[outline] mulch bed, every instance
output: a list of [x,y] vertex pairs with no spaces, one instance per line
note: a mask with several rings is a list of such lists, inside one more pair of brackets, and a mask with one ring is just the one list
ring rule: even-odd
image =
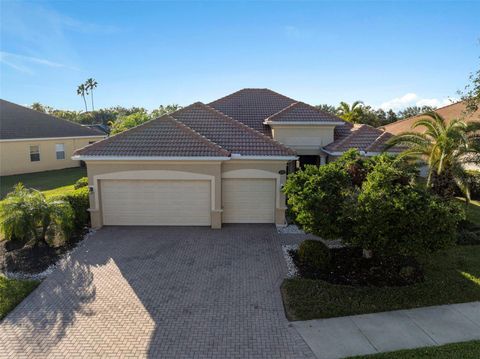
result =
[[43,245],[34,245],[18,243],[11,241],[0,241],[0,272],[18,272],[32,274],[43,272],[50,266],[58,261],[62,255],[76,246],[78,242],[82,240],[86,231],[73,236],[69,242],[61,245],[53,245],[49,246]]
[[329,271],[316,272],[307,265],[300,261],[296,250],[289,251],[293,260],[299,271],[301,277],[312,279],[320,279],[333,284],[356,286],[375,286],[379,287],[394,286],[401,286],[410,285],[424,280],[423,270],[420,264],[412,257],[398,256],[391,256],[387,258],[373,258],[369,259],[362,257],[362,249],[345,247],[343,248],[331,248],[332,259]]

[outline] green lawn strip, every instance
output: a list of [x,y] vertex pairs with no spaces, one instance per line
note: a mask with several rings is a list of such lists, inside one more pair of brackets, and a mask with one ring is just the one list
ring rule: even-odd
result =
[[11,191],[13,186],[21,181],[25,186],[25,187],[34,188],[41,191],[46,191],[69,185],[73,185],[78,179],[87,175],[86,168],[77,167],[66,169],[33,173],[0,177],[0,195],[2,199],[7,193]]
[[[467,219],[477,224],[478,225],[480,225],[480,201],[474,201],[472,200],[469,205],[467,213]],[[463,205],[465,205],[465,199],[461,198],[457,198],[458,201],[462,202]]]
[[23,280],[18,280],[8,279],[0,275],[0,319],[6,316],[6,314],[12,310],[32,291],[37,287],[40,282],[39,281]]
[[476,359],[480,357],[480,341],[471,341],[459,343],[449,344],[436,347],[430,347],[415,349],[396,351],[395,352],[383,353],[365,356],[359,356],[348,358],[351,359],[452,359],[456,358],[469,359]]
[[458,246],[436,254],[425,266],[425,281],[414,285],[402,287],[355,287],[331,284],[321,280],[302,279],[298,278],[285,280],[282,285],[282,292],[287,315],[290,320],[306,320],[318,318],[325,318],[428,306],[475,301],[480,300],[480,246]]

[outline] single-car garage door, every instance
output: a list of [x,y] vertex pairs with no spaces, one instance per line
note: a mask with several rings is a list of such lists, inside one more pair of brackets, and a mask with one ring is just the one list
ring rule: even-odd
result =
[[276,191],[275,180],[271,179],[245,179],[222,179],[222,204],[223,210],[222,223],[275,223],[275,195]]
[[101,196],[104,225],[211,225],[211,216],[210,181],[188,180],[101,180]]

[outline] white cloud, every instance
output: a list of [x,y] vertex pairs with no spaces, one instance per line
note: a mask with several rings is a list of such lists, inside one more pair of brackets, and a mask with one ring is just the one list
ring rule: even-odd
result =
[[424,106],[441,107],[449,104],[455,101],[457,99],[447,98],[440,99],[436,98],[420,98],[417,94],[413,93],[408,93],[400,97],[397,97],[382,103],[380,106],[381,109],[387,110],[391,109],[397,111],[405,108],[411,106]]
[[32,65],[41,65],[56,68],[65,68],[75,70],[79,69],[45,59],[29,56],[2,51],[0,51],[0,63],[4,63],[12,68],[24,73],[33,74]]

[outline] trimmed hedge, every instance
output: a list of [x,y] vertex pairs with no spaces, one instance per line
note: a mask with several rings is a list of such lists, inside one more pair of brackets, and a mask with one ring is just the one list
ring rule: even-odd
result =
[[74,226],[76,231],[81,230],[90,224],[90,216],[88,211],[89,205],[89,192],[88,187],[81,187],[75,191],[59,196],[58,198],[68,202],[71,206],[74,212]]
[[88,186],[88,177],[81,177],[83,178],[78,179],[74,185],[74,188],[77,189]]

